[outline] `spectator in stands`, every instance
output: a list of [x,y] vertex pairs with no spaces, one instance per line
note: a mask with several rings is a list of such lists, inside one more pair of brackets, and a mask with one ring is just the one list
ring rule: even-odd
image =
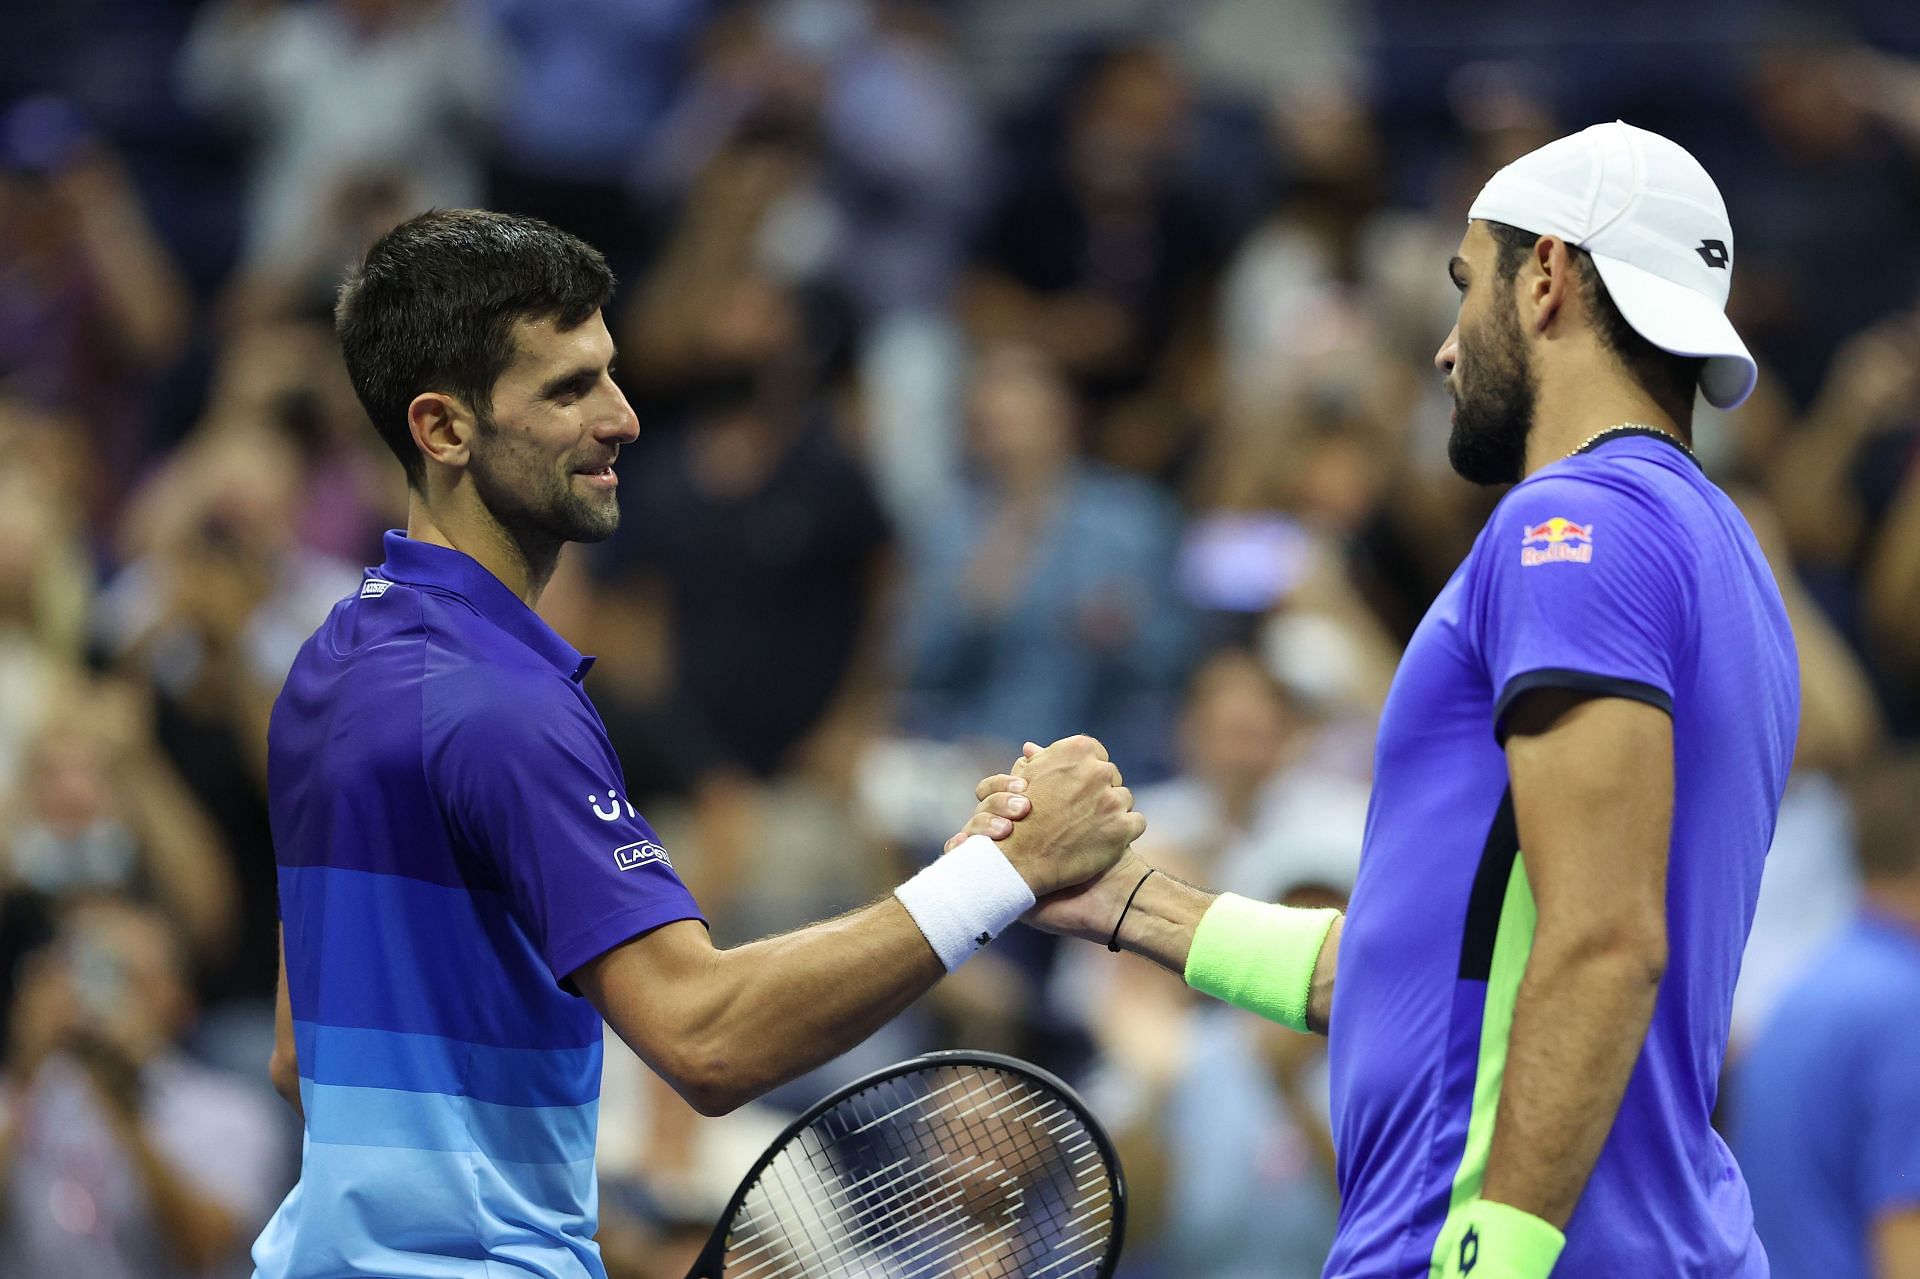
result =
[[1920,1273],[1920,1043],[1920,759],[1910,755],[1869,769],[1855,789],[1860,868],[1865,881],[1865,909],[1850,929],[1815,959],[1737,1067],[1733,1097],[1733,1144],[1752,1193],[1755,1221],[1777,1279],[1900,1279]]
[[[0,386],[49,414],[74,417],[96,453],[132,462],[141,456],[142,393],[184,347],[192,308],[178,269],[150,226],[139,196],[112,150],[60,99],[39,97],[16,104],[0,116]],[[89,487],[76,495],[95,519],[109,515],[136,468],[130,465],[87,468],[82,477]]]
[[1812,405],[1776,450],[1766,478],[1808,589],[1872,663],[1897,731],[1910,736],[1920,724],[1920,628],[1913,605],[1920,595],[1920,558],[1912,550],[1920,523],[1920,504],[1913,501],[1920,473],[1920,366],[1912,356],[1920,336],[1920,308],[1908,307],[1849,337],[1840,347]]
[[619,275],[634,267],[641,227],[629,191],[629,175],[651,147],[654,133],[677,94],[703,27],[717,7],[713,0],[659,0],[642,4],[596,0],[558,10],[547,0],[485,0],[501,38],[506,76],[498,111],[498,136],[490,178],[490,207],[543,219],[601,248]]
[[0,401],[0,793],[17,781],[29,738],[43,720],[52,696],[80,666],[93,587],[91,568],[71,484],[63,478],[73,437],[56,424],[20,407]]
[[1903,723],[1910,728],[1920,725],[1920,437],[1916,438],[1910,455],[1899,469],[1898,485],[1885,522],[1885,529],[1866,568],[1864,605],[1868,627],[1893,684],[1904,701]]
[[[1392,677],[1400,645],[1454,565],[1423,573],[1456,535],[1449,509],[1418,503],[1419,491],[1404,474],[1408,431],[1388,426],[1391,405],[1407,406],[1393,386],[1404,383],[1404,368],[1369,344],[1359,342],[1340,353],[1338,377],[1329,366],[1260,407],[1230,410],[1211,431],[1190,486],[1196,508],[1181,549],[1177,581],[1183,596],[1204,615],[1209,630],[1229,641],[1257,645],[1264,663],[1295,694],[1326,719],[1372,722]],[[1401,547],[1423,556],[1416,564],[1390,554]]]
[[1198,291],[1218,261],[1220,235],[1200,201],[1178,182],[1177,160],[1193,92],[1169,54],[1150,46],[1125,45],[1100,58],[1068,105],[1061,143],[1037,174],[1011,174],[999,203],[989,215],[965,303],[970,329],[981,341],[1032,344],[1047,352],[1095,403],[1150,381],[1181,316],[1203,301]]
[[50,901],[93,892],[111,892],[154,902],[175,919],[191,956],[203,963],[226,960],[234,939],[236,905],[233,872],[216,830],[155,742],[150,695],[142,685],[118,678],[76,682],[51,704],[37,734],[29,741],[21,777],[0,811],[0,892],[9,884]]
[[878,674],[880,601],[889,531],[862,467],[837,440],[833,422],[811,408],[803,316],[791,293],[764,276],[736,277],[686,305],[694,320],[690,414],[684,428],[643,435],[623,469],[635,491],[626,501],[644,516],[623,527],[615,548],[632,568],[652,575],[667,622],[674,685],[724,757],[761,776],[839,752],[848,738],[863,738],[875,709],[870,681]]
[[622,326],[622,381],[642,400],[679,406],[700,399],[715,328],[714,312],[724,293],[742,279],[758,278],[792,290],[809,273],[789,260],[774,271],[780,207],[810,200],[806,193],[818,181],[818,158],[803,136],[771,122],[730,142],[699,170],[680,207],[680,214],[657,261],[626,305]]
[[1164,758],[1172,705],[1189,660],[1189,621],[1170,584],[1179,528],[1179,509],[1156,487],[1083,462],[1077,454],[1078,405],[1054,359],[1037,348],[1003,345],[981,353],[969,398],[975,480],[931,537],[913,571],[906,631],[909,730],[946,741],[978,739],[1000,750],[1071,724],[1095,733],[1134,769],[1150,771]]
[[[1745,162],[1729,165],[1725,194],[1739,230],[1742,283],[1735,319],[1757,352],[1780,373],[1798,403],[1810,403],[1831,357],[1851,334],[1908,302],[1920,280],[1920,254],[1907,231],[1919,169],[1912,154],[1874,117],[1864,92],[1869,86],[1837,15],[1812,5],[1800,13],[1781,5],[1763,18],[1749,59],[1742,98],[1750,131]],[[1843,290],[1829,287],[1837,279],[1849,282]]]
[[1316,727],[1301,706],[1249,652],[1227,649],[1210,658],[1193,678],[1179,732],[1183,771],[1173,780],[1138,791],[1139,809],[1152,814],[1151,845],[1194,869],[1201,880],[1231,886],[1225,890],[1264,896],[1275,884],[1309,882],[1350,889],[1357,865],[1369,794],[1366,779],[1345,776],[1316,762],[1312,746]]
[[179,1279],[222,1272],[240,1259],[286,1179],[289,1152],[271,1099],[261,1088],[194,1063],[177,1046],[191,1016],[183,952],[165,915],[118,898],[101,897],[74,904],[63,916],[57,940],[31,961],[13,1012],[9,1052],[0,1080],[0,1271],[43,1279]]
[[1852,335],[1841,345],[1801,422],[1777,452],[1768,480],[1780,504],[1795,556],[1827,582],[1858,565],[1879,543],[1900,482],[1920,442],[1920,366],[1912,356],[1920,337],[1920,310],[1908,308]]
[[772,143],[808,157],[804,172],[771,202],[756,230],[758,265],[792,284],[816,284],[830,291],[861,319],[903,308],[944,306],[963,246],[965,218],[976,209],[982,149],[971,103],[936,21],[912,5],[876,5],[867,0],[775,0],[722,25],[660,129],[657,145],[639,157],[640,184],[656,198],[685,189],[727,152],[741,146]]
[[215,440],[265,438],[271,453],[289,458],[295,466],[294,492],[273,494],[291,503],[277,513],[293,553],[359,565],[379,559],[381,532],[404,522],[404,487],[391,472],[391,456],[368,426],[364,412],[352,392],[330,323],[288,321],[250,325],[222,344],[202,421],[147,480],[119,525],[114,550],[122,561],[138,558],[178,522],[180,510],[197,508],[204,498],[189,490],[206,482],[206,456]]
[[266,728],[274,697],[299,646],[338,601],[359,588],[358,568],[299,547],[291,514],[298,510],[302,479],[299,454],[287,436],[258,425],[201,432],[177,453],[139,501],[157,508],[153,517],[129,519],[141,536],[126,547],[134,557],[109,583],[96,614],[96,636],[107,657],[128,676],[150,683],[155,692],[161,746],[218,828],[238,882],[240,935],[231,959],[205,991],[209,998],[242,997],[269,1013],[277,966],[277,900],[265,803]]
[[[221,0],[206,7],[182,55],[183,90],[192,104],[250,138],[257,148],[248,194],[241,288],[240,315],[258,314],[303,293],[307,273],[288,279],[288,263],[306,264],[316,246],[357,248],[356,238],[430,206],[473,206],[481,201],[483,156],[501,67],[487,27],[454,0],[323,0],[305,5],[276,0]],[[337,252],[323,264],[330,277],[343,259]]]

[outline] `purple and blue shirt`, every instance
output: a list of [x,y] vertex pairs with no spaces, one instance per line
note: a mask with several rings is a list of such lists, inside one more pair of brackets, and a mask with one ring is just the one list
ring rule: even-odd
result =
[[566,981],[584,963],[651,928],[701,915],[652,831],[627,800],[620,766],[581,681],[592,664],[487,570],[461,552],[387,533],[384,561],[302,647],[274,709],[269,736],[269,797],[305,1125],[301,1178],[254,1247],[257,1279],[367,1274],[406,1279],[504,1273],[548,1279],[601,1279],[594,1164],[603,1031],[601,1017]]
[[1781,595],[1745,518],[1671,441],[1628,433],[1541,469],[1508,492],[1413,636],[1383,710],[1363,852],[1341,948],[1330,1034],[1332,1109],[1342,1207],[1327,1279],[1414,1279],[1428,1275],[1438,1234],[1450,1208],[1478,1194],[1490,1146],[1515,999],[1536,922],[1502,743],[1507,712],[1530,689],[1562,689],[1645,701],[1672,716],[1674,793],[1666,902],[1669,957],[1650,1027],[1610,1134],[1572,1217],[1557,1274],[1763,1279],[1767,1271],[1742,1173],[1709,1122],[1727,1043],[1734,987],[1799,725],[1797,658]]

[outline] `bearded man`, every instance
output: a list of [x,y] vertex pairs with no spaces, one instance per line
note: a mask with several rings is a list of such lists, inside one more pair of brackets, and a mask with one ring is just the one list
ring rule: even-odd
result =
[[[1614,122],[1554,142],[1500,170],[1479,194],[1450,273],[1463,298],[1458,321],[1435,358],[1456,405],[1449,453],[1456,471],[1475,483],[1513,485],[1411,639],[1380,719],[1370,813],[1348,914],[1266,905],[1181,884],[1129,856],[1093,884],[1042,904],[1037,923],[1147,955],[1204,991],[1292,1026],[1328,1033],[1341,1214],[1327,1279],[1545,1279],[1549,1275],[1764,1279],[1768,1271],[1743,1175],[1710,1123],[1728,1036],[1734,986],[1797,734],[1798,672],[1794,642],[1774,579],[1743,516],[1702,471],[1689,446],[1696,388],[1716,407],[1736,406],[1751,390],[1756,367],[1725,315],[1734,244],[1723,200],[1702,165],[1673,141]],[[1005,776],[982,782],[983,812],[1009,813]]]

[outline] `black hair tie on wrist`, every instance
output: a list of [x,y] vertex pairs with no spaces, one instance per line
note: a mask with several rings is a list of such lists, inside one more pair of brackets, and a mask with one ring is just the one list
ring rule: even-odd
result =
[[1137,883],[1129,896],[1117,921],[1107,947],[1110,952],[1118,953],[1121,949],[1118,943],[1121,926],[1140,889],[1151,875],[1157,872],[1158,868],[1150,867]]

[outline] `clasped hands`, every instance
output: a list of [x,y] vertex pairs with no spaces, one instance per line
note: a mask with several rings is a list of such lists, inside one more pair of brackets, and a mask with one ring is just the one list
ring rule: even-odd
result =
[[1105,942],[1146,865],[1130,849],[1146,828],[1146,818],[1132,810],[1133,796],[1103,745],[1091,737],[1075,735],[1043,748],[1030,742],[1008,772],[987,777],[976,788],[977,809],[964,828],[946,843],[947,852],[975,834],[994,839],[1040,900],[1023,921],[1044,931]]

